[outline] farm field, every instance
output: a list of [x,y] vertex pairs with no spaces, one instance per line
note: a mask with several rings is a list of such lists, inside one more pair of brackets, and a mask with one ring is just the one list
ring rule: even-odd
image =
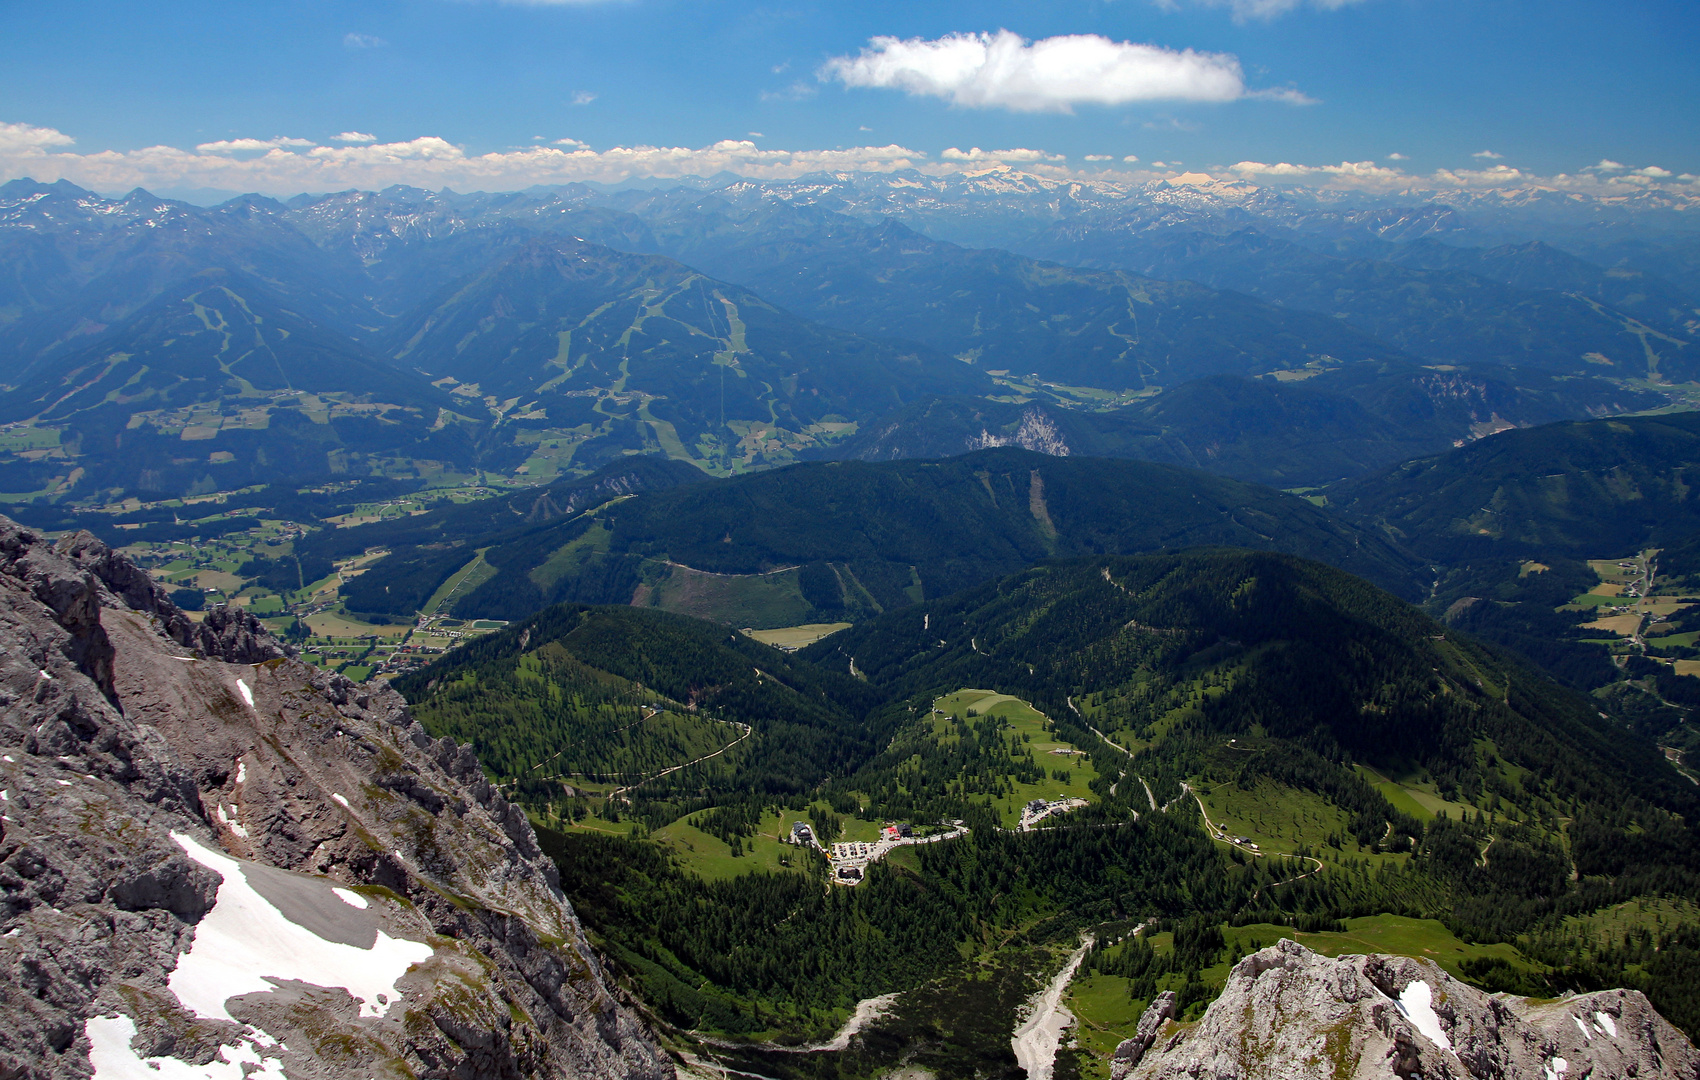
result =
[[1471,806],[1443,799],[1438,794],[1433,783],[1395,781],[1373,768],[1361,764],[1356,767],[1358,772],[1371,782],[1395,808],[1420,819],[1431,819],[1443,812],[1455,819],[1475,809]]
[[802,648],[841,630],[849,628],[852,624],[848,622],[818,623],[768,629],[748,629],[744,632],[756,640],[788,651]]

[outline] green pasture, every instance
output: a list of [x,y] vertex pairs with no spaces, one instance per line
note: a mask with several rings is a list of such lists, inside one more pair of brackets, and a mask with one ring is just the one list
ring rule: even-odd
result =
[[735,856],[726,842],[691,825],[689,816],[652,832],[650,837],[671,850],[685,868],[707,880],[722,880],[753,872],[805,872],[811,858],[819,858],[808,850],[781,841],[780,837],[788,833],[791,821],[803,816],[793,812],[780,813],[769,808],[764,814],[755,836],[741,838],[742,853]]
[[[1075,750],[1074,744],[1059,739],[1049,731],[1047,719],[1024,700],[986,690],[963,689],[935,700],[933,708],[952,717],[965,719],[968,710],[973,709],[977,715],[994,717],[1004,722],[1007,735],[1028,738],[1024,746],[1031,748],[1035,761],[1046,773],[1045,779],[1037,783],[1016,783],[1013,794],[993,802],[1007,828],[1019,826],[1022,807],[1033,799],[1055,800],[1067,797],[1098,801],[1088,785],[1099,775],[1084,755],[1051,754],[1052,749]],[[954,721],[934,715],[934,732],[941,739],[954,738]],[[1071,776],[1067,784],[1051,776],[1054,770],[1064,770]]]
[[1644,931],[1655,934],[1667,932],[1679,926],[1700,926],[1700,905],[1686,898],[1645,896],[1636,898],[1581,916],[1572,916],[1565,920],[1565,933],[1602,945],[1621,945],[1630,932]]
[[799,585],[799,572],[796,568],[758,575],[726,575],[709,573],[676,564],[651,562],[645,565],[655,575],[653,584],[642,586],[634,600],[665,610],[730,625],[762,629],[802,625],[814,608],[803,598]]

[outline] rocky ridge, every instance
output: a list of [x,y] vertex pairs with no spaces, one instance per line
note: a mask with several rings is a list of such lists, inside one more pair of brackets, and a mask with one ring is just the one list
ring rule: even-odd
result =
[[1700,1078],[1700,1052],[1637,991],[1611,990],[1544,1002],[1484,992],[1454,979],[1431,960],[1376,954],[1328,958],[1287,939],[1242,959],[1231,972],[1221,995],[1193,1025],[1173,1022],[1173,995],[1159,996],[1142,1018],[1137,1035],[1116,1049],[1112,1080],[1228,1080],[1296,1080],[1313,1077],[1454,1080],[1642,1080]]
[[0,1080],[71,1077],[235,1080],[319,1077],[567,1077],[666,1080],[675,1072],[604,974],[525,817],[486,782],[470,749],[428,736],[388,687],[363,687],[298,662],[247,613],[218,609],[197,624],[175,609],[145,573],[86,533],[51,542],[0,517],[0,1046]]

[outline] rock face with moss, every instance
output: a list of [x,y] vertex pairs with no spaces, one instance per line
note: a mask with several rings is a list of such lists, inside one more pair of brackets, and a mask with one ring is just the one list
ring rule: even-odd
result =
[[358,686],[292,659],[252,616],[220,609],[193,623],[135,566],[85,533],[54,544],[0,517],[0,992],[0,1080],[64,1077],[265,1077],[554,1077],[665,1080],[675,1072],[605,977],[525,817],[486,782],[470,749],[427,736],[392,690]]
[[1166,1022],[1126,1076],[1131,1080],[1203,1079],[1272,1080],[1420,1077],[1426,1080],[1613,1080],[1700,1077],[1700,1050],[1655,1011],[1640,992],[1615,990],[1541,1003],[1505,995],[1488,995],[1450,977],[1432,961],[1383,955],[1324,957],[1289,939],[1240,960],[1231,972],[1222,994],[1195,1025]]

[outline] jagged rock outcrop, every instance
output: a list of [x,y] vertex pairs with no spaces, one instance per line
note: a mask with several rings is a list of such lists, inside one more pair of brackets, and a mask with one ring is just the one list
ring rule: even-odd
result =
[[138,568],[86,533],[53,543],[0,519],[0,1080],[72,1077],[259,1078],[548,1077],[665,1080],[675,1072],[605,977],[524,815],[487,784],[469,748],[429,737],[389,688],[359,686],[296,661],[248,614],[218,609],[191,623]]
[[1134,1037],[1120,1042],[1112,1056],[1111,1080],[1123,1080],[1138,1064],[1155,1040],[1158,1032],[1164,1023],[1175,1016],[1177,996],[1174,991],[1163,991],[1155,997],[1143,1012]]
[[1299,1080],[1303,1078],[1404,1078],[1408,1080],[1693,1080],[1700,1077],[1700,1052],[1636,991],[1614,990],[1541,1003],[1504,995],[1489,995],[1452,978],[1432,961],[1383,955],[1324,957],[1289,939],[1240,960],[1231,973],[1222,993],[1196,1024],[1166,1024],[1127,1076],[1130,1080]]

